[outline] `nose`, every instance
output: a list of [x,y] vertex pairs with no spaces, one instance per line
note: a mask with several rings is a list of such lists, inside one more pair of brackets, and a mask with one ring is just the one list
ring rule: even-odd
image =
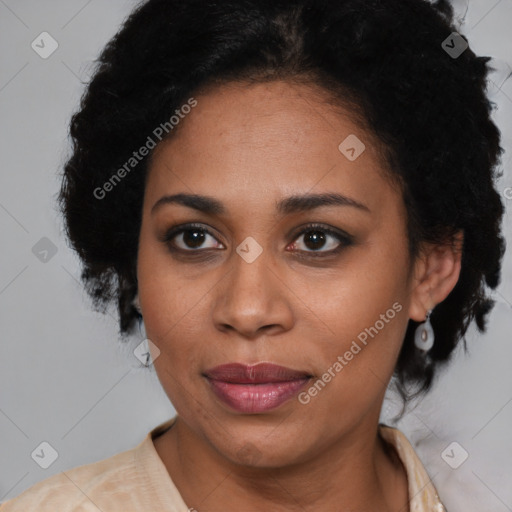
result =
[[213,310],[213,320],[216,328],[222,332],[235,331],[245,338],[253,340],[262,335],[273,335],[284,332],[292,328],[294,318],[291,300],[293,294],[284,282],[271,258],[267,258],[264,250],[257,259],[249,263],[236,253],[232,255],[228,272],[215,289],[215,302]]

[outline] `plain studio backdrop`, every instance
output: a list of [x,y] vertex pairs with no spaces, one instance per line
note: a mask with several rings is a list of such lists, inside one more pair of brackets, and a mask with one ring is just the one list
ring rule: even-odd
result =
[[[134,0],[0,0],[0,88],[1,158],[0,221],[2,244],[0,254],[0,502],[10,499],[37,482],[59,472],[108,457],[136,446],[153,427],[174,415],[175,411],[161,388],[153,368],[145,369],[132,352],[143,339],[142,333],[123,346],[118,340],[115,311],[105,315],[93,312],[79,279],[80,267],[77,258],[67,246],[54,200],[59,188],[58,174],[70,150],[67,134],[69,120],[90,77],[95,58],[135,5]],[[501,286],[493,295],[497,303],[489,319],[489,331],[481,337],[473,324],[468,335],[469,355],[459,349],[430,394],[398,423],[421,457],[449,511],[512,512],[512,371],[512,250],[505,254]],[[503,223],[508,245],[512,248],[512,30],[512,0],[457,0],[454,4],[460,24],[459,31],[467,37],[475,54],[492,56],[496,70],[489,78],[489,96],[495,104],[494,119],[502,133],[504,175],[497,184],[507,209]],[[381,420],[388,422],[398,403],[392,394],[385,402]],[[55,460],[44,470],[36,455],[43,448]]]

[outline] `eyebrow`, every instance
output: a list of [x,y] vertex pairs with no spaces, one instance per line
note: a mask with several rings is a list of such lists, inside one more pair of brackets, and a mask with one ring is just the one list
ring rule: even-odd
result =
[[[323,193],[319,194],[313,194],[293,195],[276,202],[276,209],[279,214],[284,215],[300,212],[304,212],[325,206],[350,206],[366,212],[371,213],[369,208],[365,205],[349,197],[336,193]],[[173,195],[166,195],[157,200],[151,210],[151,214],[166,204],[180,204],[189,208],[197,210],[209,215],[221,215],[227,212],[226,207],[218,200],[213,197],[195,194],[178,193]]]

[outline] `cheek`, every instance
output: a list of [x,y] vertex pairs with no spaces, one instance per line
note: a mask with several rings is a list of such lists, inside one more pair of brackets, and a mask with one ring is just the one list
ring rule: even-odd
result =
[[[313,344],[303,348],[310,359],[316,362],[316,367],[320,370],[309,386],[299,398],[306,411],[310,408],[315,411],[313,415],[332,429],[337,429],[341,424],[348,425],[372,411],[380,411],[380,403],[394,370],[407,324],[406,310],[401,301],[383,297],[378,303],[365,301],[356,305],[349,300],[339,301],[345,306],[345,310],[337,308],[328,320],[334,333],[328,341]],[[342,413],[343,417],[331,414],[333,410]]]
[[192,286],[192,292],[188,286],[186,294],[176,283],[165,280],[153,280],[144,287],[143,295],[146,299],[144,310],[144,322],[147,336],[161,351],[154,363],[155,370],[162,387],[176,410],[187,411],[187,416],[200,417],[205,414],[206,400],[198,391],[198,379],[200,379],[198,361],[204,361],[208,346],[204,342],[205,326],[199,323],[199,319],[206,316],[197,313],[201,307],[201,293]]
[[359,396],[363,402],[378,394],[386,385],[393,372],[404,338],[408,322],[408,292],[406,284],[407,256],[399,246],[381,244],[385,249],[377,251],[361,251],[356,260],[339,272],[338,277],[323,282],[322,293],[311,288],[308,303],[321,321],[318,327],[329,334],[321,344],[311,344],[311,353],[316,352],[316,357],[322,361],[325,371],[337,375],[329,386],[332,392],[331,399],[352,404],[355,397]]
[[140,236],[137,267],[138,289],[141,304],[147,333],[152,335],[156,341],[163,341],[170,336],[179,324],[180,319],[197,303],[204,294],[197,282],[187,282],[171,257],[164,244],[156,239],[153,233],[143,225]]
[[322,332],[330,333],[332,339],[355,339],[361,333],[364,342],[364,332],[376,323],[380,334],[388,333],[390,340],[396,339],[396,335],[402,331],[400,324],[404,323],[403,314],[398,313],[405,310],[408,293],[406,282],[408,263],[403,242],[397,237],[386,239],[385,234],[368,240],[342,258],[341,263],[327,274],[319,274],[315,277],[310,274],[296,272],[292,286],[303,302],[315,315],[323,328]]
[[317,357],[320,356],[326,371],[330,370],[344,376],[339,381],[340,386],[350,395],[352,391],[365,393],[371,380],[379,387],[386,382],[391,375],[399,353],[407,324],[406,309],[402,301],[395,296],[391,297],[385,296],[378,298],[374,295],[372,301],[344,299],[340,300],[326,318],[332,332],[331,341],[316,347]]
[[205,295],[206,290],[202,290],[200,284],[184,280],[177,271],[169,255],[160,242],[152,240],[152,236],[143,229],[141,233],[137,266],[138,290],[143,313],[144,323],[147,336],[160,350],[160,354],[155,363],[155,368],[162,371],[185,367],[190,363],[191,357],[189,353],[192,347],[191,335],[185,331],[191,328],[190,318],[194,316],[194,310],[201,305],[201,297]]

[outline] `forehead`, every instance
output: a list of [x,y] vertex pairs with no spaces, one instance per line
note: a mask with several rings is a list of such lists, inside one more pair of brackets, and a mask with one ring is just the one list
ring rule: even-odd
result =
[[277,201],[281,196],[310,192],[336,191],[356,198],[375,207],[381,205],[395,193],[383,177],[385,168],[378,149],[378,141],[358,124],[351,112],[329,102],[325,92],[312,86],[279,81],[247,85],[231,84],[217,87],[195,97],[198,105],[182,119],[173,137],[160,144],[155,151],[151,161],[147,183],[146,197],[155,202],[158,194],[179,191],[224,197],[247,206],[267,200]]

